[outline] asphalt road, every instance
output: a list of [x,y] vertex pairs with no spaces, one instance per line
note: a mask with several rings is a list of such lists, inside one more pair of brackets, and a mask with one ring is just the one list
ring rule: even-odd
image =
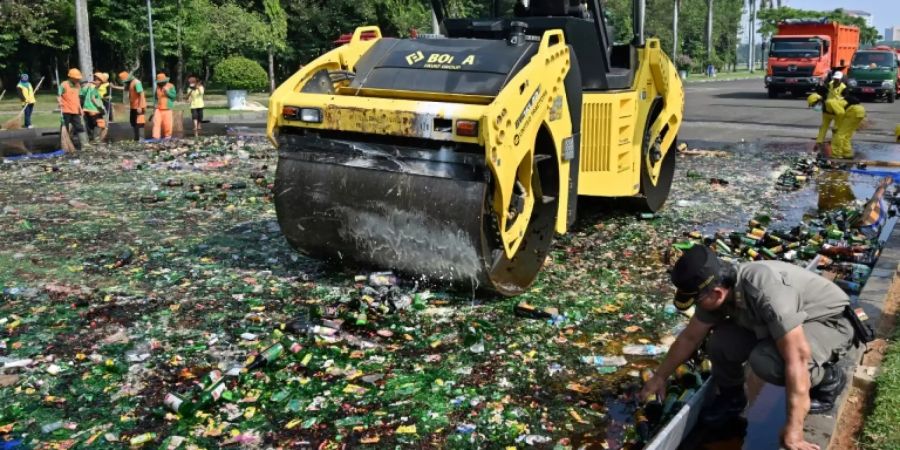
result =
[[[696,142],[725,143],[760,140],[807,141],[812,147],[821,119],[821,113],[808,108],[805,99],[785,96],[775,99],[769,99],[761,79],[686,84],[686,100],[685,123],[679,136],[680,140],[692,145]],[[900,102],[889,104],[883,101],[873,102],[867,99],[864,103],[871,126],[867,129],[860,131],[853,140],[861,142],[894,142],[894,128],[900,121]]]

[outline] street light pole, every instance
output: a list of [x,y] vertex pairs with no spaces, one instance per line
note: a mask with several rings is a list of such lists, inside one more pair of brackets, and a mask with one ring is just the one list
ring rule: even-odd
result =
[[713,45],[713,12],[714,0],[708,0],[708,7],[707,30],[707,58],[711,59],[712,55]]
[[673,46],[672,59],[673,61],[677,60],[678,54],[678,40],[679,14],[680,0],[674,0],[673,28]]
[[152,13],[151,0],[147,0],[147,9],[148,25],[150,41],[151,72],[152,85],[155,93],[156,87],[156,73],[155,54],[154,37],[153,30]]
[[750,7],[749,18],[749,30],[750,32],[748,50],[749,50],[748,63],[749,73],[753,73],[755,64],[754,52],[755,48],[755,37],[756,31],[755,27],[756,23],[756,0],[749,0]]

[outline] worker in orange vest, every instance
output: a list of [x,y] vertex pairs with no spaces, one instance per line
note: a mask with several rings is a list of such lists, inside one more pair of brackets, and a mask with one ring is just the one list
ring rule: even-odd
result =
[[80,150],[84,147],[89,147],[90,143],[82,123],[82,104],[80,96],[82,87],[81,86],[82,75],[79,69],[73,68],[67,72],[68,80],[62,82],[58,88],[58,100],[61,111],[63,115],[63,126],[71,129],[71,134],[77,137],[75,144],[77,149]]
[[171,138],[173,129],[173,112],[174,102],[177,96],[177,91],[174,85],[169,82],[169,77],[163,72],[158,72],[156,79],[157,83],[155,109],[153,121],[153,132],[152,134],[154,139],[167,138]]
[[146,121],[145,116],[147,104],[143,88],[141,81],[125,70],[118,74],[119,79],[126,85],[122,89],[128,90],[129,95],[130,117],[130,123],[132,127],[135,141],[140,141],[140,131],[144,126]]

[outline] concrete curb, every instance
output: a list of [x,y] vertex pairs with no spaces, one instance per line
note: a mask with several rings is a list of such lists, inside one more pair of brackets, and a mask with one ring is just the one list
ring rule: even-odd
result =
[[744,77],[723,79],[693,79],[689,77],[687,80],[682,80],[685,85],[692,84],[712,83],[723,82],[739,81],[752,80],[763,80],[764,76],[748,76]]
[[[267,117],[266,111],[249,111],[244,113],[209,117],[210,123],[232,125],[265,125]],[[41,128],[6,130],[0,130],[0,142],[7,141],[30,141],[48,136],[58,135],[60,130],[57,126],[53,128]],[[109,129],[111,133],[130,133],[131,128],[129,123],[118,121],[109,124]],[[190,130],[193,125],[189,114],[184,116],[183,129]],[[148,124],[145,129],[153,128]]]
[[[862,307],[869,317],[869,321],[874,329],[878,329],[881,320],[886,298],[890,290],[896,274],[900,265],[900,230],[895,226],[897,218],[890,221],[882,234],[882,239],[886,239],[883,249],[878,261],[858,298],[858,307]],[[833,414],[808,416],[804,428],[808,440],[819,445],[823,449],[830,448],[832,437],[838,426],[837,421],[847,404],[852,381],[864,355],[865,348],[861,347],[851,350],[845,359],[844,370],[848,380],[847,386],[842,393]]]

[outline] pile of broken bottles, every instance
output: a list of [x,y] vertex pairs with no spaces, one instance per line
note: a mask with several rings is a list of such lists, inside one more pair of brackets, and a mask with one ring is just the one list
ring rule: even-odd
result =
[[697,232],[686,233],[686,239],[673,245],[676,249],[684,250],[698,244],[706,245],[714,249],[723,259],[734,261],[767,260],[778,260],[795,263],[821,274],[834,282],[851,296],[859,294],[880,254],[882,244],[879,240],[882,226],[887,219],[896,215],[897,207],[893,196],[888,199],[871,199],[864,204],[853,204],[822,213],[790,228],[769,228],[771,218],[767,216],[760,216],[750,221],[744,231],[722,231],[705,236]]
[[[262,139],[212,138],[196,142],[174,141],[148,146],[110,146],[108,150],[48,161],[7,163],[0,175],[0,196],[7,200],[0,215],[0,278],[4,293],[0,307],[2,374],[0,381],[0,428],[8,444],[40,448],[145,446],[155,448],[283,447],[376,448],[403,446],[458,448],[553,446],[576,449],[588,443],[617,448],[640,438],[631,388],[639,383],[641,370],[654,367],[683,319],[670,308],[667,275],[659,254],[684,225],[732,215],[739,204],[757,206],[761,197],[778,201],[756,177],[757,159],[747,154],[725,159],[715,174],[731,180],[725,187],[678,176],[671,199],[676,206],[650,220],[636,221],[631,213],[605,213],[558,240],[534,288],[515,299],[475,299],[471,294],[434,291],[386,273],[360,275],[305,258],[289,248],[279,230],[271,200],[276,152]],[[709,170],[710,161],[685,161],[678,170]],[[534,317],[516,306],[523,302],[542,312]]]

